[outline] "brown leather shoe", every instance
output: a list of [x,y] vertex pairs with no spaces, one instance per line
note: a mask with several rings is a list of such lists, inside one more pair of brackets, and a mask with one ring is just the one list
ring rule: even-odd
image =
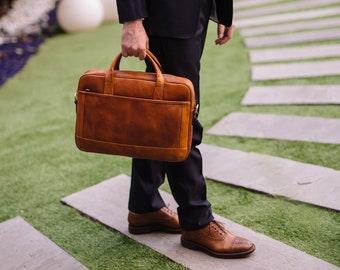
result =
[[158,211],[141,214],[134,213],[130,211],[128,215],[129,229],[130,234],[144,234],[157,231],[160,232],[172,233],[176,234],[181,232],[181,231],[177,214],[168,208],[165,206]]
[[255,245],[248,240],[240,237],[238,237],[226,230],[222,224],[213,220],[209,225],[201,229],[193,231],[182,231],[181,242],[182,246],[191,249],[196,250],[200,250],[211,256],[222,258],[237,258],[244,257],[251,253],[255,250]]

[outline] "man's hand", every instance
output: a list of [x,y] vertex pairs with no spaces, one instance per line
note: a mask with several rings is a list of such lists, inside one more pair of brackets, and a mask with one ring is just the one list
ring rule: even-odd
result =
[[129,56],[133,56],[137,57],[141,60],[146,59],[146,51],[148,48],[148,37],[145,30],[143,26],[142,20],[136,20],[134,21],[126,22],[123,24],[123,28],[121,37],[121,41],[122,55],[125,57]]
[[222,45],[226,43],[231,39],[232,39],[235,27],[234,23],[234,21],[230,27],[226,27],[225,25],[219,24],[218,23],[217,30],[217,34],[218,38],[215,40],[215,44],[218,45]]

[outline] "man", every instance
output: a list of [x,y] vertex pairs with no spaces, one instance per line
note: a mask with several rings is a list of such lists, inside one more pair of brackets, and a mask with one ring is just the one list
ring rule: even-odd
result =
[[[200,250],[212,256],[224,258],[245,257],[254,251],[255,247],[253,243],[243,238],[236,236],[225,229],[222,224],[214,220],[210,204],[206,197],[206,187],[205,180],[202,174],[202,158],[197,146],[201,143],[203,130],[196,116],[193,122],[193,133],[192,148],[188,157],[185,161],[176,163],[134,159],[133,158],[128,218],[130,234],[139,234],[160,231],[171,233],[181,233],[181,244],[187,248]],[[232,20],[232,0],[117,0],[119,19],[123,26],[121,41],[122,53],[124,57],[131,56],[137,57],[141,60],[145,59],[147,48],[156,55],[162,66],[164,73],[185,77],[191,80],[194,86],[197,105],[200,101],[199,90],[199,82],[200,60],[203,50],[209,18],[218,22],[218,37],[215,42],[218,46],[224,44],[232,38],[234,27]],[[167,175],[172,193],[179,206],[177,210],[178,215],[167,208],[158,191],[159,186],[164,182],[165,174]],[[147,71],[151,71],[152,67],[147,63]]]

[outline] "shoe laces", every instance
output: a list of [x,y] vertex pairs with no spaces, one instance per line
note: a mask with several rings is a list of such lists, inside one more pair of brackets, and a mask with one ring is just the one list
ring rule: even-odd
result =
[[169,208],[170,204],[167,205],[161,208],[163,211],[171,215],[175,215],[175,212],[173,211]]
[[227,233],[226,229],[225,228],[223,223],[221,222],[219,222],[215,220],[213,221],[211,222],[213,223],[211,223],[214,230],[216,232],[221,235],[223,235]]

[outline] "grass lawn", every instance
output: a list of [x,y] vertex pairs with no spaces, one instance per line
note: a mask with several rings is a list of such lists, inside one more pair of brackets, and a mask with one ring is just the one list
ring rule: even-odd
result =
[[[91,270],[118,269],[184,269],[180,265],[116,232],[112,232],[105,227],[82,216],[75,210],[60,203],[61,198],[122,173],[130,175],[130,158],[84,153],[77,150],[74,141],[75,108],[73,98],[79,76],[88,69],[108,68],[113,58],[120,51],[120,24],[107,24],[94,31],[70,35],[62,34],[47,40],[40,49],[38,55],[34,56],[16,77],[8,81],[0,90],[0,222],[20,216]],[[229,219],[336,265],[340,266],[340,216],[338,212],[222,184],[208,180],[208,197],[212,203],[214,212]],[[285,114],[338,118],[340,114],[339,106],[268,106],[242,107],[240,103],[249,85],[274,84],[340,84],[340,77],[330,77],[254,83],[250,82],[250,65],[248,61],[248,54],[238,33],[230,44],[218,47],[214,45],[215,25],[211,24],[202,63],[201,86],[202,90],[201,121],[206,129],[228,113],[234,111]],[[206,135],[203,139],[205,143],[246,151],[252,151],[328,167],[340,170],[340,145],[334,145],[288,141],[243,138]],[[123,59],[122,68],[143,69],[145,65],[135,59]],[[169,191],[166,183],[162,188]]]

